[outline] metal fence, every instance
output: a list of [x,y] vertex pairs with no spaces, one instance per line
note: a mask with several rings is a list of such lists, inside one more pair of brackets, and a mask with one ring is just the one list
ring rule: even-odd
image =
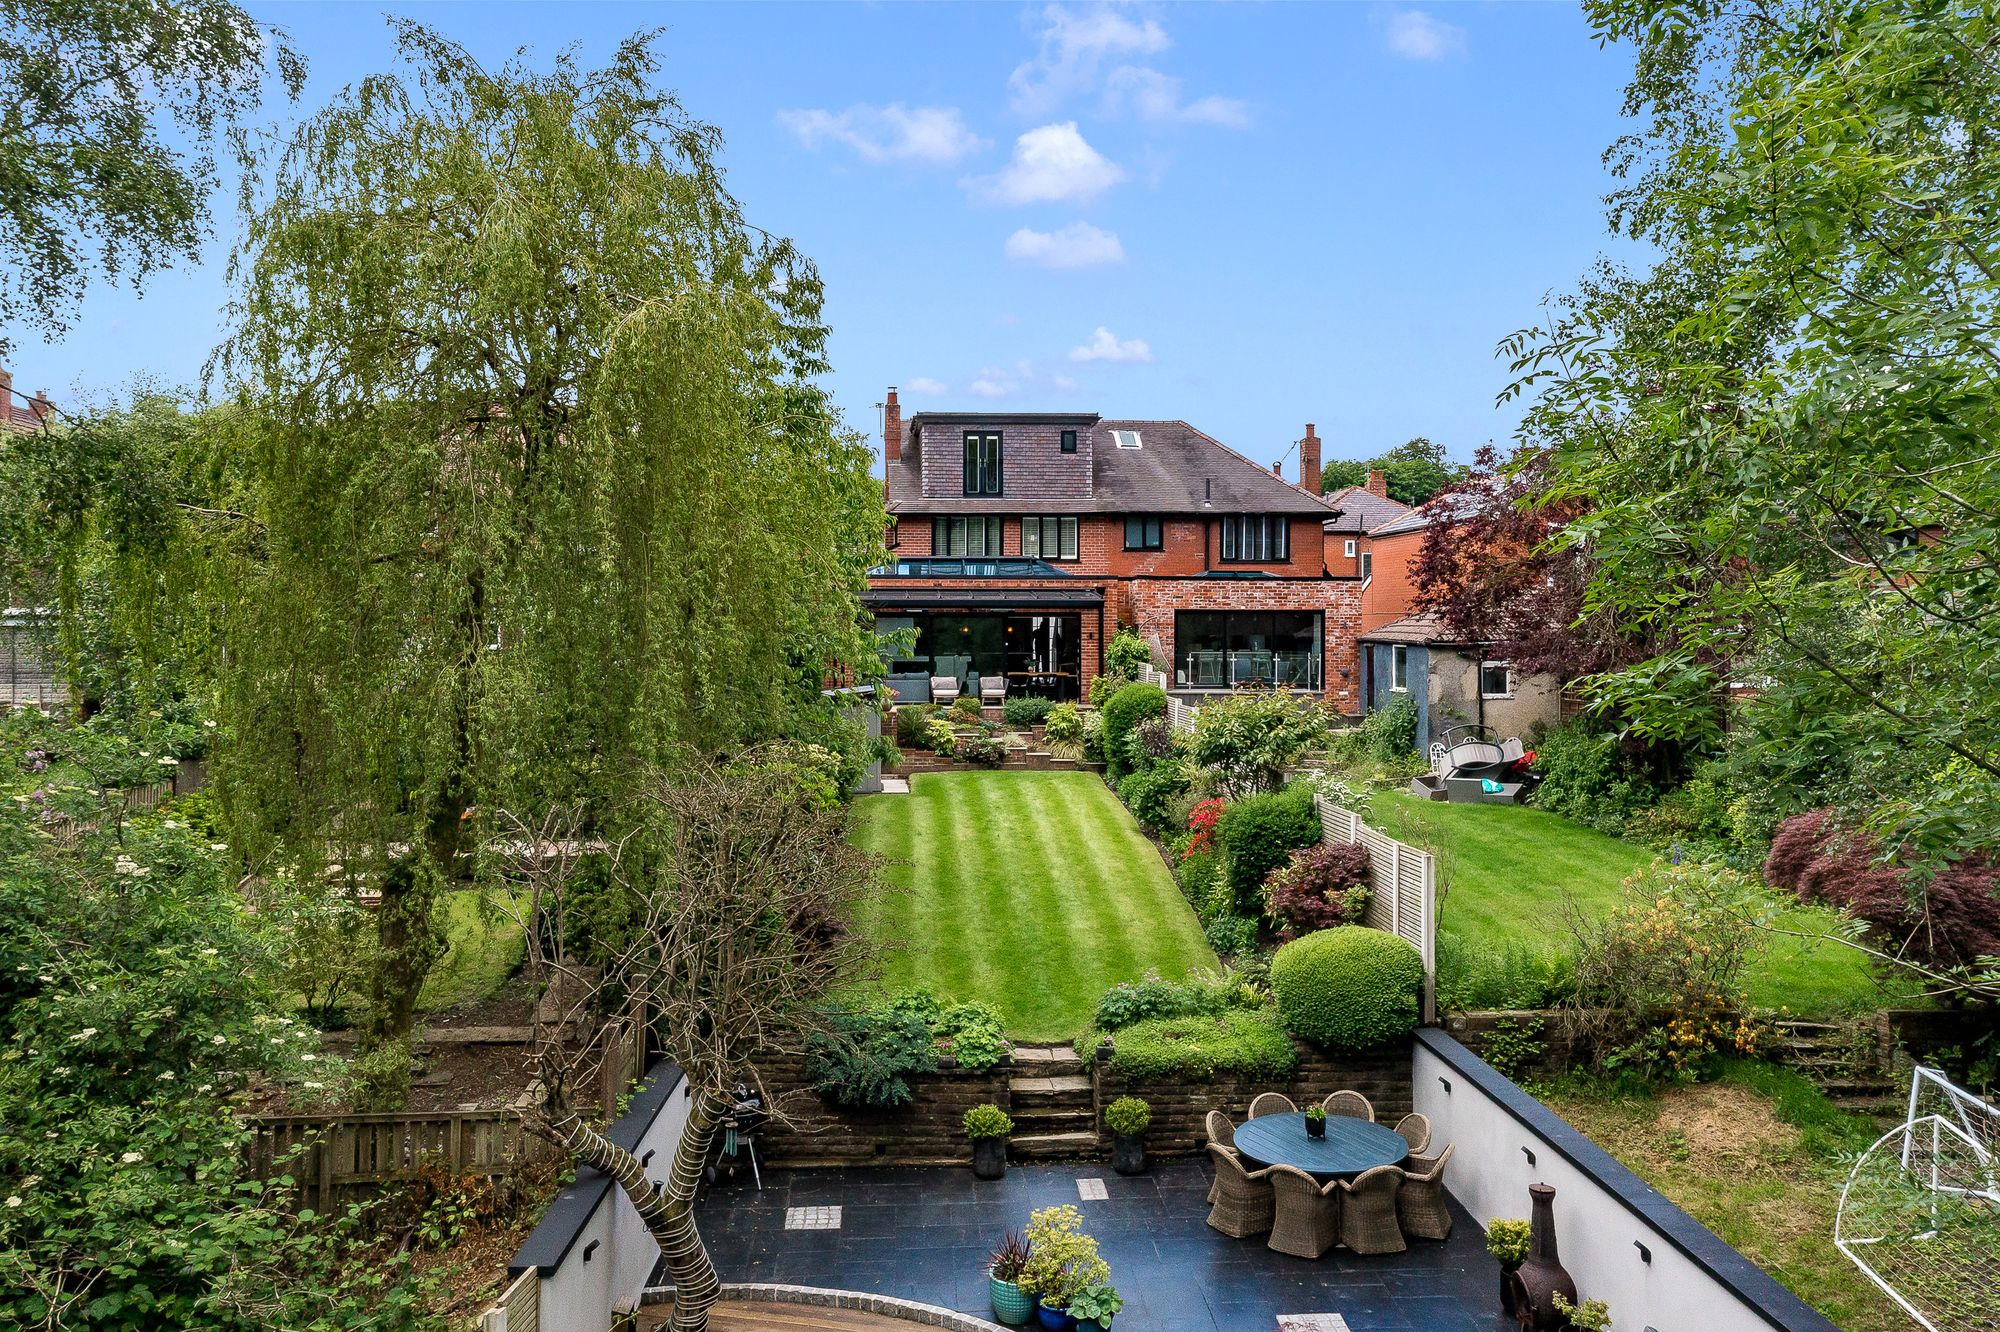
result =
[[1410,942],[1420,953],[1424,969],[1423,1021],[1435,1021],[1436,925],[1436,875],[1434,858],[1428,853],[1398,841],[1365,824],[1356,813],[1316,795],[1315,801],[1325,842],[1359,844],[1367,848],[1370,858],[1371,894],[1361,923],[1396,934]]

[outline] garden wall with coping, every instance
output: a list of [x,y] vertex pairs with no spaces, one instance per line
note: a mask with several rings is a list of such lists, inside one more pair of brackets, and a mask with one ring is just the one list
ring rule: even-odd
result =
[[1103,1129],[1103,1108],[1122,1095],[1145,1098],[1153,1111],[1146,1137],[1147,1152],[1159,1156],[1200,1155],[1207,1140],[1205,1120],[1209,1110],[1221,1110],[1235,1123],[1243,1122],[1252,1097],[1273,1090],[1289,1096],[1301,1109],[1337,1090],[1350,1089],[1369,1097],[1378,1122],[1392,1126],[1413,1108],[1410,1038],[1376,1048],[1358,1053],[1328,1054],[1294,1039],[1300,1062],[1289,1080],[1143,1081],[1128,1079],[1113,1069],[1111,1046],[1099,1046],[1093,1064],[1098,1127],[1101,1141],[1108,1145],[1110,1139]]
[[908,1078],[914,1097],[908,1105],[892,1110],[847,1109],[828,1103],[813,1090],[804,1072],[804,1056],[786,1055],[762,1061],[758,1068],[768,1094],[778,1098],[792,1124],[770,1123],[758,1131],[757,1144],[761,1159],[775,1165],[947,1164],[971,1162],[971,1145],[962,1132],[965,1112],[975,1106],[990,1103],[1011,1111],[1010,1082],[1014,1069],[1010,1058],[976,1074],[945,1061],[937,1072]]

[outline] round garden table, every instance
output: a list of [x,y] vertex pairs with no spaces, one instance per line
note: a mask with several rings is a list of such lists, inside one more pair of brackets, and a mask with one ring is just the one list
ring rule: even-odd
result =
[[1234,1146],[1240,1157],[1255,1167],[1283,1164],[1304,1170],[1323,1183],[1335,1177],[1350,1178],[1372,1167],[1401,1164],[1409,1154],[1408,1142],[1391,1128],[1358,1118],[1330,1115],[1325,1120],[1326,1132],[1324,1138],[1308,1138],[1302,1111],[1262,1116],[1245,1122],[1234,1130]]

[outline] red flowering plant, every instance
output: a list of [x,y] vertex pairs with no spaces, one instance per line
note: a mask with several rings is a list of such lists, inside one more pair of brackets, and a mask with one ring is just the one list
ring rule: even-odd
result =
[[1212,797],[1198,802],[1191,811],[1188,820],[1189,839],[1183,853],[1183,860],[1198,854],[1213,851],[1215,829],[1226,803],[1221,797]]

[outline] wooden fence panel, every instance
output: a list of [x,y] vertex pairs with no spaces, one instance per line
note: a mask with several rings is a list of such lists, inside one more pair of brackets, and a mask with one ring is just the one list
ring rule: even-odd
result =
[[529,1134],[511,1111],[485,1111],[299,1116],[251,1116],[244,1121],[253,1133],[245,1155],[251,1172],[265,1178],[290,1175],[298,1185],[301,1205],[321,1211],[413,1175],[423,1161],[434,1161],[455,1174],[505,1176],[546,1155],[548,1147]]
[[1419,950],[1424,969],[1423,1017],[1426,1022],[1435,1021],[1436,923],[1435,861],[1431,854],[1398,841],[1363,823],[1358,815],[1321,797],[1315,797],[1325,843],[1358,843],[1367,848],[1370,858],[1371,894],[1361,923],[1399,935]]
[[540,1280],[538,1269],[531,1268],[519,1275],[502,1294],[496,1304],[482,1315],[480,1332],[539,1332],[539,1312],[538,1303]]

